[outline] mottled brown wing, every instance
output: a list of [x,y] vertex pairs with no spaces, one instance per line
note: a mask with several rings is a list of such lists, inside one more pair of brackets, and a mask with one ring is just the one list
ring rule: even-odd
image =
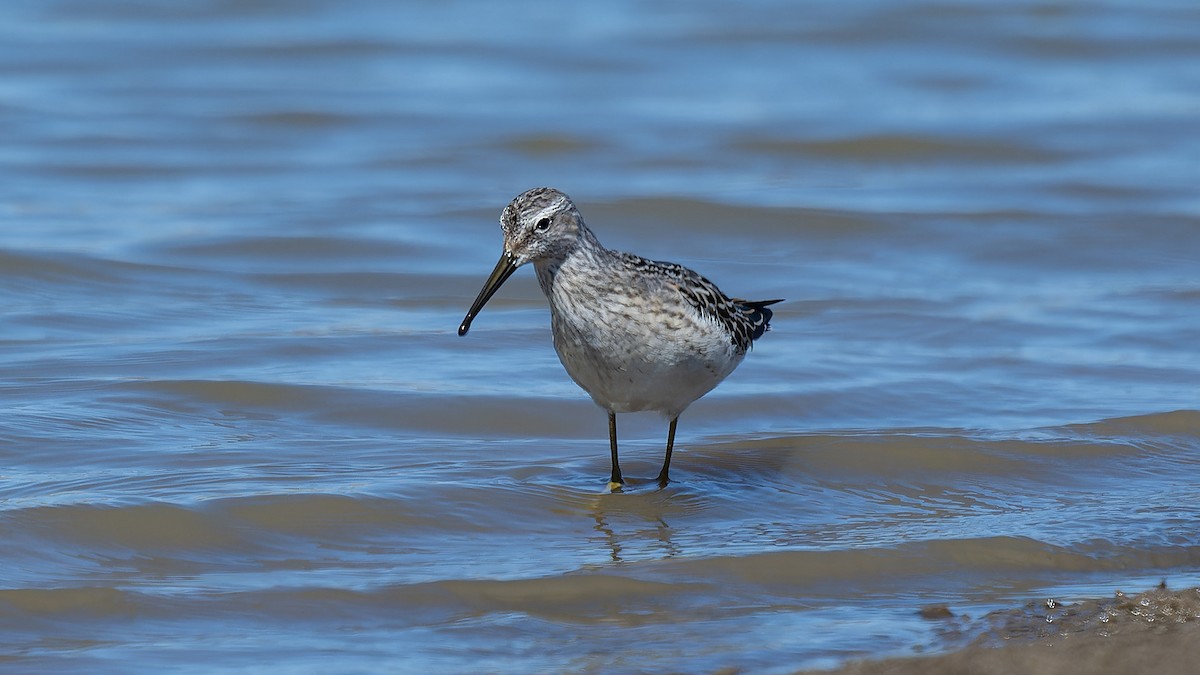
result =
[[739,352],[745,353],[750,347],[753,341],[761,337],[768,329],[773,312],[766,307],[782,300],[750,301],[728,298],[715,284],[693,270],[674,263],[650,260],[623,252],[621,259],[627,267],[637,272],[655,274],[672,282],[687,301],[701,313],[712,318],[722,325],[729,333],[731,342]]

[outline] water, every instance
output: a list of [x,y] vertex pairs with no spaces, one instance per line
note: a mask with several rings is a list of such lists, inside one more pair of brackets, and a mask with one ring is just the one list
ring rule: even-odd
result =
[[[1040,597],[1084,598],[1169,580],[1176,587],[1200,582],[1200,399],[1200,203],[1194,187],[1200,171],[1200,14],[1191,3],[824,3],[665,4],[632,2],[550,9],[539,3],[127,2],[9,1],[0,10],[0,298],[0,542],[0,668],[20,672],[258,672],[716,670],[784,671],[948,646],[916,609],[939,602],[973,616]],[[653,489],[667,426],[652,416],[621,417],[626,494],[602,495],[608,469],[605,417],[564,374],[550,346],[547,310],[529,270],[519,271],[461,339],[455,328],[500,251],[499,210],[521,190],[546,183],[566,190],[605,245],[695,267],[734,296],[789,299],[739,371],[681,418],[671,487]]]

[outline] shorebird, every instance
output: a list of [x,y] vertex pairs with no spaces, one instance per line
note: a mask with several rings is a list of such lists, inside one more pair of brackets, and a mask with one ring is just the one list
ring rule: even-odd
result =
[[727,297],[713,283],[685,266],[606,249],[588,228],[573,201],[560,190],[544,187],[524,191],[503,209],[500,222],[504,238],[504,252],[459,327],[458,334],[463,337],[484,305],[519,267],[532,261],[540,287],[549,301],[554,348],[568,374],[608,415],[612,471],[608,489],[619,490],[625,483],[619,466],[616,413],[657,411],[670,420],[664,461],[657,479],[660,486],[667,485],[678,418],[687,407],[723,381],[744,358],[752,343],[766,332],[773,312],[767,307],[782,300],[750,301]]

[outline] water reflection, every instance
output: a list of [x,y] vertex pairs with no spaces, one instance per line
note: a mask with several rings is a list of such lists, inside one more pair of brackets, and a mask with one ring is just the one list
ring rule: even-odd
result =
[[666,519],[670,513],[679,511],[679,506],[672,500],[676,487],[658,488],[656,483],[639,487],[631,479],[623,492],[598,496],[592,503],[591,512],[600,541],[608,550],[610,563],[622,563],[631,560],[664,559],[676,557],[683,553],[683,548],[673,540],[674,533]]

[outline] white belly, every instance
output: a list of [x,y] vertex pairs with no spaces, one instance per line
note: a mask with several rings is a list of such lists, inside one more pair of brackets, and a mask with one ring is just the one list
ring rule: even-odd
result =
[[673,419],[693,402],[711,390],[735,369],[745,355],[736,352],[729,336],[719,325],[687,307],[674,307],[666,311],[625,311],[618,303],[607,308],[594,308],[565,312],[552,310],[554,342],[560,360],[569,374],[601,407],[614,412],[657,411]]

